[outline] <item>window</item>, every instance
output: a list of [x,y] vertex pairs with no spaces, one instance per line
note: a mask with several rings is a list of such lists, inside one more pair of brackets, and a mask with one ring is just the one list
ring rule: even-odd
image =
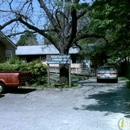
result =
[[77,55],[71,55],[72,64],[73,63],[81,63],[81,57]]
[[12,56],[12,50],[6,50],[5,52],[5,56],[7,60],[11,58]]

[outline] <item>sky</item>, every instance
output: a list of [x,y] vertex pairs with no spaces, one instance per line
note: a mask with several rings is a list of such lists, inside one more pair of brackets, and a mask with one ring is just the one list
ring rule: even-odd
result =
[[[43,17],[42,22],[42,23],[40,22],[42,21],[38,20],[38,17],[37,17],[39,13],[39,3],[35,0],[33,1],[34,9],[34,13],[35,11],[34,15],[31,16],[32,21],[31,22],[36,25],[36,24],[39,25],[41,24],[42,26],[38,26],[41,28],[43,28],[43,23],[44,21],[45,23],[45,19],[42,15],[39,17],[39,19]],[[14,0],[14,2],[12,8],[16,8],[14,9],[17,10],[20,8],[17,6],[19,2],[22,2],[22,0]],[[3,15],[3,13],[1,14],[0,12],[0,23],[3,23],[2,19],[3,21],[3,19],[6,20],[6,15]],[[6,34],[4,35],[8,34],[9,30],[13,28],[13,26],[10,26],[7,28],[3,30],[5,31],[1,30]],[[9,6],[8,7],[6,2],[5,4],[1,6],[1,1],[0,3],[0,9],[1,11],[2,7],[7,11]],[[20,37],[21,36],[16,36],[16,38],[11,38],[13,37],[9,38],[16,44]],[[43,35],[42,37],[38,35],[38,42],[40,42],[40,44],[43,40]],[[91,0],[81,0],[82,3],[87,2],[87,3],[91,3],[93,1]],[[19,28],[19,31],[23,31],[23,27],[21,25]],[[12,15],[8,16],[11,17],[11,16]],[[25,1],[27,0],[23,0]],[[22,6],[22,3],[21,4]]]

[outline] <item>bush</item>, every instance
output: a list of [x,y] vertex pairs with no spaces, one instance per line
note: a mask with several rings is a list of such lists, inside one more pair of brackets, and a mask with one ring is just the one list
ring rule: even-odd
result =
[[130,81],[130,62],[126,62],[125,71],[126,69],[125,73],[125,75]]
[[127,81],[127,85],[126,83],[127,88],[129,88],[130,90],[130,81]]
[[24,62],[20,60],[16,57],[14,57],[8,61],[4,63],[1,63],[0,66],[0,71],[30,71],[32,74],[32,78],[31,85],[35,86],[39,85],[43,85],[46,84],[47,80],[47,69],[46,65],[43,65],[40,60],[36,60],[32,62],[28,63]]
[[32,74],[32,83],[35,85],[42,85],[46,83],[47,81],[47,67],[37,60],[29,63],[27,69],[28,67],[28,72],[29,70]]

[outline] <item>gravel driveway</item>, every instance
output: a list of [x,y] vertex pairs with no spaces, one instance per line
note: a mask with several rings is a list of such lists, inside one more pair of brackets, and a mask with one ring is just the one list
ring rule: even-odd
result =
[[75,88],[63,89],[65,90],[57,89],[46,89],[42,90],[28,89],[20,89],[15,92],[10,92],[0,95],[0,130],[117,130],[121,129],[126,130],[130,129],[130,119],[129,121],[130,113],[130,90],[126,88],[126,83],[120,79],[118,83],[96,83],[96,78],[88,78],[90,79],[79,81],[79,87]]

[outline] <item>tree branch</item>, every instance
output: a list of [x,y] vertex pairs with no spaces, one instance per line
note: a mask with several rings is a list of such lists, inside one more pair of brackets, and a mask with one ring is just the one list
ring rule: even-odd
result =
[[36,33],[38,32],[34,31],[25,30],[25,31],[14,33],[12,33],[6,36],[9,37],[19,35],[26,33],[27,32]]
[[88,11],[84,10],[82,11],[77,15],[77,19],[79,19],[86,14],[86,12]]
[[33,30],[37,32],[48,39],[48,40],[56,46],[57,46],[57,41],[51,36],[44,32],[44,30],[42,30],[32,25],[30,25],[30,24],[26,22],[20,17],[19,20],[22,24],[26,25],[28,28]]
[[7,26],[13,23],[14,22],[18,21],[18,19],[16,17],[15,19],[11,19],[11,20],[2,25],[0,25],[0,30],[1,30]]
[[49,10],[43,1],[44,0],[38,0],[39,3],[41,7],[46,13],[49,19],[56,30],[58,30],[58,23],[57,25],[56,21],[53,16],[50,12]]
[[104,39],[107,44],[108,42],[108,40],[103,36],[98,35],[94,34],[81,34],[83,35],[79,35],[74,39],[73,43],[75,43],[82,39],[87,38],[100,38]]
[[71,14],[72,18],[72,22],[71,25],[72,29],[69,41],[69,44],[71,44],[73,40],[76,36],[77,30],[77,19],[76,10],[74,9],[72,9]]

